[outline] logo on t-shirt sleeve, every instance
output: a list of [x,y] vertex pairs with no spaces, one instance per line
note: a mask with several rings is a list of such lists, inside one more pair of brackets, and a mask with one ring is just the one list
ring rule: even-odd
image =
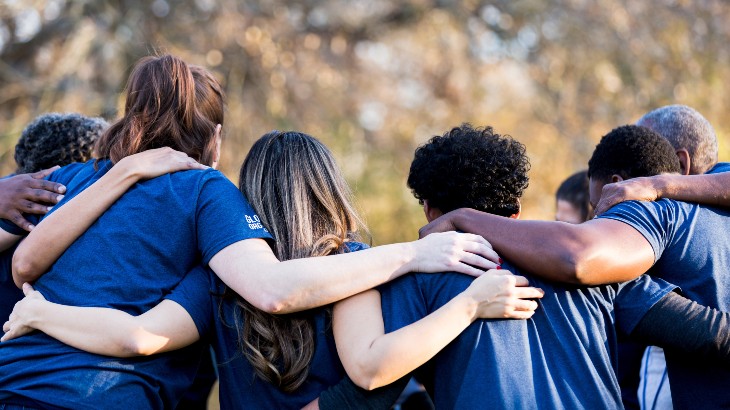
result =
[[268,230],[264,228],[258,216],[254,214],[254,215],[250,216],[248,215],[244,215],[249,228],[249,229],[254,230],[263,229],[265,233],[269,231]]

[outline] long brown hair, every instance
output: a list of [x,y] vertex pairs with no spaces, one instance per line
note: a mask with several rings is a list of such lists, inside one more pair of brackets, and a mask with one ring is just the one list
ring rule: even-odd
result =
[[[352,194],[328,149],[316,139],[304,133],[272,131],[262,137],[254,144],[242,166],[240,174],[240,188],[276,241],[274,252],[281,261],[346,252],[345,242],[359,239],[358,229],[366,229],[352,202]],[[259,377],[287,392],[295,391],[306,380],[314,351],[314,328],[310,312],[285,315],[274,315],[258,310],[239,296],[237,303],[237,324],[241,348]]]
[[99,158],[109,158],[114,164],[125,157],[145,150],[167,146],[186,153],[203,164],[210,165],[213,161],[216,149],[216,141],[214,137],[216,124],[213,120],[205,117],[197,107],[196,100],[196,83],[188,65],[179,58],[169,55],[156,57],[150,56],[140,59],[131,72],[126,88],[127,93],[124,116],[109,127],[97,142],[96,153]]

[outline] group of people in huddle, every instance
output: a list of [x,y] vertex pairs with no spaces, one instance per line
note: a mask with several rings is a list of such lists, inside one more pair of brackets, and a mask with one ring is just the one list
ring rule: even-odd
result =
[[[520,220],[520,199],[528,184],[529,159],[522,143],[487,126],[458,125],[417,148],[406,182],[423,208],[426,222],[417,241],[372,247],[348,186],[330,151],[314,137],[298,131],[270,131],[256,141],[241,165],[238,189],[217,169],[224,127],[224,92],[212,73],[167,54],[140,59],[129,76],[123,116],[112,124],[75,115],[46,115],[27,128],[16,148],[17,174],[0,180],[0,313],[5,320],[0,348],[0,409],[164,409],[200,407],[193,387],[218,377],[221,408],[389,409],[412,378],[422,384],[436,409],[617,409],[631,406],[618,376],[627,368],[620,346],[630,340],[664,348],[671,396],[675,408],[730,408],[730,244],[730,164],[718,163],[716,136],[708,121],[685,105],[663,107],[643,116],[637,124],[615,127],[600,140],[588,164],[589,201],[596,211],[580,211],[578,223]],[[58,155],[23,166],[24,153],[45,151],[70,133],[95,136]],[[34,126],[51,136],[33,138]]]

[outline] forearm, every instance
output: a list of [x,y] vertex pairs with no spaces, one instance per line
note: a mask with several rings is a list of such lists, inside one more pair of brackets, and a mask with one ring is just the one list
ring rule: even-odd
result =
[[248,240],[234,244],[223,250],[211,259],[210,266],[226,285],[258,308],[271,313],[290,313],[330,304],[387,282],[417,268],[415,264],[413,245],[409,243],[380,246],[357,252],[331,256],[297,259],[281,262],[276,259],[263,241]]
[[608,220],[594,220],[578,225],[561,222],[520,220],[502,217],[469,209],[461,209],[453,212],[452,221],[458,230],[474,233],[482,236],[489,241],[497,252],[519,268],[550,280],[587,285],[594,285],[619,282],[636,278],[653,265],[653,250],[647,241],[634,229],[620,222]]
[[723,312],[703,306],[672,292],[668,294],[652,307],[633,330],[632,335],[649,344],[682,351],[688,353],[722,361],[726,364],[730,364],[730,313]]
[[360,353],[358,361],[363,373],[367,375],[368,385],[363,387],[371,390],[390,384],[413,371],[428,361],[461,334],[476,318],[477,303],[462,294],[456,297],[433,313],[414,323],[398,330],[381,336],[375,339],[367,350]]
[[115,166],[96,182],[44,219],[27,237],[19,246],[13,256],[13,277],[15,284],[19,287],[25,282],[33,282],[50,268],[50,267],[76,239],[80,236],[118,199],[139,179],[131,171],[124,167]]
[[389,385],[370,391],[361,388],[354,384],[350,378],[346,377],[336,385],[330,387],[321,393],[319,400],[319,409],[323,410],[354,409],[371,410],[384,409],[390,409],[403,391],[408,383],[410,377],[404,377]]
[[720,207],[730,207],[730,172],[722,172],[724,173],[685,176],[683,175],[662,175],[651,177],[652,183],[660,198],[667,198],[687,202],[691,202]]
[[35,301],[28,311],[26,325],[40,331],[72,347],[92,353],[117,357],[129,357],[141,355],[148,352],[140,352],[138,338],[145,338],[152,345],[164,346],[168,340],[145,331],[135,322],[135,317],[116,309],[66,306],[45,301]]

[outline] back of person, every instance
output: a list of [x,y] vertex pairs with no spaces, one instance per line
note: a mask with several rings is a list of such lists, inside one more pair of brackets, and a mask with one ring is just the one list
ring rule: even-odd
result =
[[[166,175],[137,184],[92,225],[35,284],[49,301],[78,306],[92,306],[116,308],[133,315],[141,314],[161,301],[197,263],[204,263],[225,245],[221,240],[224,225],[237,223],[227,215],[206,215],[206,207],[212,201],[227,197],[232,209],[239,209],[234,200],[243,201],[239,191],[220,172],[211,170],[195,170]],[[150,403],[143,405],[155,408],[170,407],[173,399],[190,383],[197,367],[199,352],[197,347],[143,359],[112,359],[80,351],[40,333],[36,333],[0,344],[0,398],[19,396],[38,401],[52,397],[60,407],[79,408],[84,406],[74,401],[84,396],[84,403],[91,408],[103,405],[109,408],[116,406],[128,408],[131,403]],[[97,170],[93,160],[83,164],[74,164],[56,171],[50,178],[67,186],[66,202],[99,178],[110,168],[110,161],[100,161]],[[222,218],[216,224],[214,217]]]
[[[530,286],[541,287],[545,292],[533,317],[525,321],[507,320],[481,320],[472,324],[453,342],[421,369],[420,377],[431,394],[437,408],[569,409],[575,408],[606,409],[622,408],[620,391],[615,374],[616,324],[629,333],[652,305],[675,287],[662,282],[652,282],[646,276],[625,284],[584,288],[547,282],[520,272],[506,261],[502,267],[530,279]],[[436,310],[468,287],[473,278],[457,274],[430,275],[414,274],[380,287],[386,332],[394,331]],[[613,305],[616,298],[633,302]],[[620,320],[616,322],[613,309],[619,309]]]
[[[656,202],[628,202],[617,205],[600,217],[624,221],[639,231],[653,247],[657,261],[649,273],[681,287],[683,294],[691,300],[724,311],[730,310],[730,233],[727,228],[730,211],[701,205],[663,199]],[[675,408],[730,408],[730,369],[721,369],[716,363],[690,358],[678,352],[666,350],[668,372]]]

